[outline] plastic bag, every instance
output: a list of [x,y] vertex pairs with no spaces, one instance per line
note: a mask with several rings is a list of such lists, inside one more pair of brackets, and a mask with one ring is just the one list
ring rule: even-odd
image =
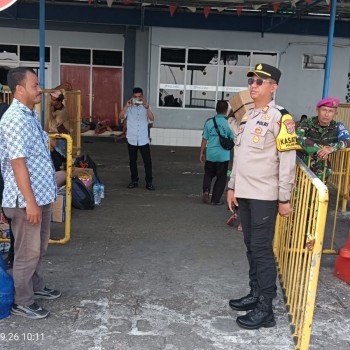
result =
[[8,317],[10,314],[10,310],[14,300],[14,285],[12,276],[9,275],[6,271],[3,259],[0,253],[0,319]]

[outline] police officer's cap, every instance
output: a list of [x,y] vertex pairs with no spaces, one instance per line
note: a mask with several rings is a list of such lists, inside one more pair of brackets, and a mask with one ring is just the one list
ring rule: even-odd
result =
[[252,77],[250,76],[256,75],[263,79],[267,79],[269,78],[273,80],[278,84],[281,76],[281,71],[277,68],[273,66],[263,63],[259,63],[255,66],[254,70],[250,71],[247,73],[247,77]]

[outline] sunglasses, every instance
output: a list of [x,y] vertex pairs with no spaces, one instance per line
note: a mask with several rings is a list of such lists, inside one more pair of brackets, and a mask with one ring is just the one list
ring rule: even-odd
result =
[[257,86],[259,86],[263,85],[264,82],[272,84],[276,84],[275,83],[274,81],[271,81],[259,78],[254,78],[250,77],[248,80],[248,85],[253,85],[254,83],[255,82]]

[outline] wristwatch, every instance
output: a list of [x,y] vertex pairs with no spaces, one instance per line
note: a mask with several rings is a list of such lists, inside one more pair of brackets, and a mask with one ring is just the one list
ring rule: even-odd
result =
[[285,204],[290,202],[290,200],[283,201],[279,200],[278,202],[281,204]]

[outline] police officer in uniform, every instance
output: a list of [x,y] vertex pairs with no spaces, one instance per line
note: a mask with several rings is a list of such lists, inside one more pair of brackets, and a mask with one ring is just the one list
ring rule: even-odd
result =
[[310,169],[322,180],[326,182],[331,173],[331,167],[328,159],[328,155],[340,149],[349,148],[350,146],[350,136],[348,131],[343,123],[334,121],[340,101],[338,98],[327,97],[321,100],[317,103],[317,116],[305,120],[300,123],[296,131],[298,143],[302,146],[303,150],[297,154],[308,165],[310,159]]
[[[249,267],[250,293],[244,297],[230,300],[229,304],[232,309],[240,311],[246,311],[253,310],[244,315],[237,318],[238,325],[247,329],[257,329],[261,327],[272,327],[276,325],[272,308],[272,300],[276,295],[276,280],[277,274],[272,244],[277,213],[284,217],[288,217],[291,212],[290,198],[295,176],[295,167],[296,157],[295,150],[289,150],[282,152],[277,151],[276,138],[280,131],[282,113],[287,112],[275,103],[273,96],[277,89],[281,74],[277,68],[263,63],[256,65],[254,70],[247,72],[250,94],[255,104],[242,119],[239,128],[236,143],[235,160],[228,185],[227,196],[228,207],[233,213],[233,204],[238,205],[241,217]],[[294,133],[294,122],[292,128]]]

